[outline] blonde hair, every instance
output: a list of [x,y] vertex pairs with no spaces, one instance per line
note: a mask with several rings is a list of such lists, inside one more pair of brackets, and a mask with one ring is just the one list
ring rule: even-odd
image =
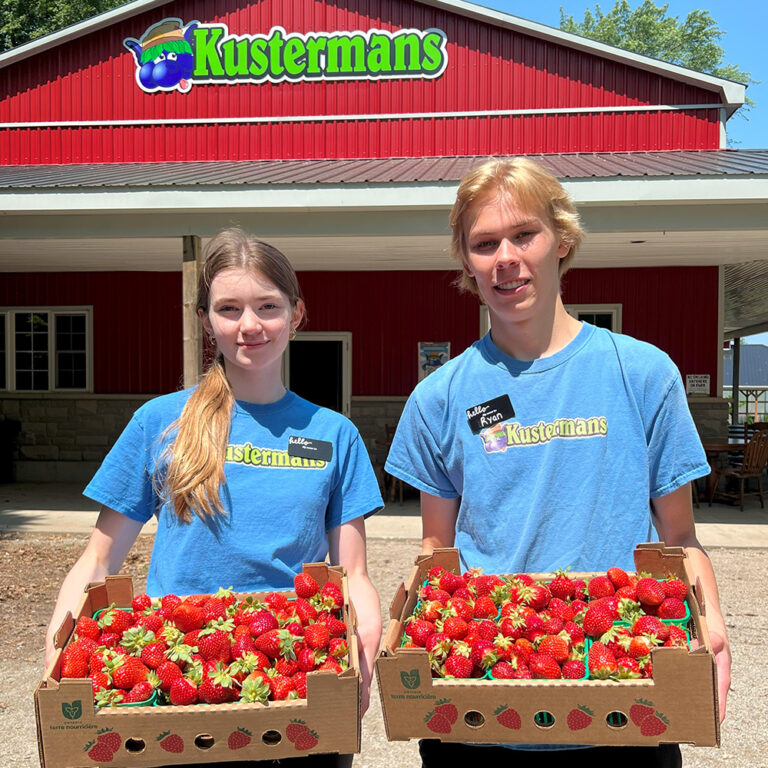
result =
[[[549,215],[560,241],[569,245],[568,253],[560,260],[559,272],[561,276],[566,272],[575,253],[585,235],[578,213],[572,199],[555,177],[535,162],[524,157],[503,160],[493,159],[467,173],[460,183],[450,217],[452,232],[451,255],[463,266],[467,264],[468,251],[467,240],[478,206],[496,196],[512,196],[521,207],[532,213],[542,210]],[[461,289],[479,295],[475,278],[463,271],[456,282]]]
[[[160,465],[167,468],[159,484],[159,494],[165,503],[170,503],[179,519],[191,523],[193,512],[202,518],[224,512],[219,491],[225,481],[224,462],[235,399],[225,372],[220,352],[216,357],[187,401],[180,416],[163,434],[164,438],[176,434],[165,450]],[[287,258],[277,249],[236,228],[220,231],[205,248],[203,265],[198,279],[197,304],[198,314],[208,312],[211,286],[217,274],[225,270],[235,268],[259,273],[269,280],[287,297],[292,308],[303,302],[296,274]]]

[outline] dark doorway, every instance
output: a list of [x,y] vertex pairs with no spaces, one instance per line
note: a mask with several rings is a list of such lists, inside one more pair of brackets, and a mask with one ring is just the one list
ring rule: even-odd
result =
[[343,340],[313,340],[298,338],[290,342],[289,361],[289,385],[291,390],[300,396],[318,405],[343,413]]

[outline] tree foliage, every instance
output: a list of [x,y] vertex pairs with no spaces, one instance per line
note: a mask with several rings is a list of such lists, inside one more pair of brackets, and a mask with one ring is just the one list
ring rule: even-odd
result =
[[0,52],[16,47],[42,36],[48,34],[124,4],[127,0],[0,0]]
[[725,51],[719,42],[725,33],[705,10],[693,10],[681,22],[678,17],[668,15],[669,4],[658,6],[651,0],[645,0],[634,10],[627,0],[617,0],[610,12],[604,13],[599,3],[592,12],[588,7],[580,23],[560,8],[560,29],[639,54],[651,57],[713,75],[747,84],[755,82],[748,72],[741,71],[736,65],[725,62]]

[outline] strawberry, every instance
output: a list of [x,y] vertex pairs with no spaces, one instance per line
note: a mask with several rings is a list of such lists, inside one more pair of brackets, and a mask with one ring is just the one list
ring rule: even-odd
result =
[[61,677],[68,678],[84,678],[89,676],[89,660],[93,652],[84,644],[82,640],[77,640],[67,646],[62,655],[61,664]]
[[275,659],[286,653],[293,653],[293,644],[292,635],[286,629],[280,630],[271,630],[256,638],[254,643],[257,649],[270,658]]
[[630,718],[635,725],[640,725],[642,721],[647,717],[654,715],[654,710],[651,702],[641,699],[637,699],[635,704],[631,705],[629,712]]
[[538,653],[534,653],[529,660],[529,667],[533,673],[535,678],[546,679],[558,679],[562,677],[561,667],[556,660],[550,656]]
[[252,738],[251,732],[244,728],[239,727],[228,736],[228,746],[230,750],[235,750],[243,748],[251,742]]
[[493,712],[499,724],[508,729],[517,730],[521,728],[522,722],[519,713],[515,710],[503,705]]
[[615,593],[615,589],[611,579],[607,576],[595,576],[590,579],[587,588],[588,594],[592,600],[598,599],[604,597],[609,597]]
[[184,751],[184,743],[182,737],[169,731],[167,731],[158,735],[157,740],[162,749],[170,753],[179,754]]
[[270,693],[270,688],[267,674],[262,670],[258,670],[251,673],[243,682],[239,696],[240,700],[250,703],[260,702],[264,703],[268,700]]
[[98,621],[98,625],[102,631],[108,631],[120,635],[133,625],[133,618],[132,613],[114,607],[114,603],[102,613]]
[[298,737],[294,743],[296,750],[305,751],[312,749],[318,744],[317,734],[308,729]]
[[289,677],[284,675],[277,674],[268,676],[268,680],[272,699],[278,701],[288,699],[290,695],[295,689],[293,680]]
[[306,699],[307,695],[307,684],[306,673],[302,671],[298,671],[291,678],[295,690],[297,695],[300,699]]
[[151,682],[145,680],[134,685],[126,695],[122,702],[127,703],[135,703],[149,700],[154,692],[154,687]]
[[75,629],[75,633],[78,638],[89,638],[93,640],[97,639],[100,633],[100,629],[97,621],[90,617],[86,616],[81,616],[77,621]]
[[494,644],[487,640],[479,639],[471,645],[470,655],[470,659],[474,666],[479,669],[486,670],[493,666],[498,660],[498,655]]
[[89,676],[91,678],[94,695],[101,690],[106,690],[111,688],[111,677],[107,674],[101,671],[96,670],[91,672]]
[[436,733],[446,734],[451,732],[451,722],[444,716],[438,713],[432,711],[426,716],[425,720],[427,728]]
[[198,688],[191,679],[180,677],[171,682],[169,688],[169,695],[171,703],[175,705],[182,706],[193,704],[198,701]]
[[680,619],[685,618],[687,612],[685,604],[683,601],[675,597],[666,597],[658,606],[657,616],[662,619]]
[[582,679],[586,673],[586,669],[584,663],[580,660],[572,659],[565,662],[562,667],[562,676],[566,679]]
[[494,679],[512,679],[515,669],[511,663],[504,661],[498,661],[491,669],[491,674]]
[[85,749],[90,759],[97,763],[102,763],[111,762],[114,757],[114,752],[106,743],[96,741],[98,742],[90,742],[87,744]]
[[232,627],[232,622],[224,622],[220,624],[214,624],[207,628],[200,631],[197,640],[198,652],[206,660],[220,661],[227,664],[231,658],[231,644],[229,636],[229,632]]
[[223,663],[219,662],[208,673],[203,675],[198,691],[199,698],[203,701],[210,704],[217,704],[232,701],[237,698],[237,693],[234,680],[225,667]]
[[235,638],[231,648],[231,657],[236,660],[242,658],[243,656],[256,650],[254,642],[247,627],[241,626],[236,629],[242,629],[243,631],[240,636]]
[[320,588],[316,580],[309,574],[303,572],[298,574],[294,578],[294,590],[297,597],[307,599],[313,596],[319,592]]
[[171,617],[173,622],[181,631],[185,633],[202,628],[205,623],[203,613],[201,608],[195,605],[188,599],[175,608]]
[[97,741],[106,745],[113,753],[119,750],[122,745],[122,740],[119,733],[108,729],[104,729],[97,732]]
[[301,736],[309,730],[305,723],[299,720],[292,720],[286,728],[286,738],[293,743]]
[[165,643],[161,641],[155,641],[147,644],[141,649],[140,658],[142,662],[150,669],[157,669],[166,659],[165,655],[166,649]]
[[594,712],[585,705],[579,705],[570,711],[567,716],[567,725],[570,730],[580,730],[589,726],[592,722]]
[[348,654],[349,651],[347,642],[345,638],[331,638],[329,642],[328,649],[329,654],[338,659],[345,658]]
[[575,590],[575,586],[573,580],[567,576],[567,570],[559,569],[556,573],[554,579],[549,584],[549,589],[552,596],[562,601],[566,601],[573,597]]
[[441,699],[436,702],[434,709],[434,712],[443,716],[452,724],[456,723],[458,716],[458,711],[455,705],[451,704],[448,699]]
[[583,621],[583,628],[585,633],[589,636],[595,638],[599,637],[609,630],[613,624],[613,618],[610,612],[604,606],[598,605],[591,605],[586,612]]
[[687,633],[680,627],[674,625],[669,627],[669,636],[663,643],[665,647],[687,647],[688,643]]
[[688,590],[686,585],[681,579],[672,578],[661,582],[661,585],[666,597],[673,597],[683,601],[686,599]]
[[169,594],[161,597],[161,605],[160,612],[166,619],[170,619],[171,616],[176,607],[182,603],[181,598],[174,594]]
[[284,592],[270,592],[265,596],[264,601],[268,607],[275,611],[283,610],[288,606],[288,595]]
[[337,610],[342,608],[344,604],[344,598],[341,588],[337,585],[331,582],[327,582],[323,586],[320,593],[324,603]]
[[558,635],[546,635],[541,640],[537,649],[540,654],[544,654],[551,657],[560,664],[564,663],[568,659],[570,652],[570,648],[568,642]]
[[616,677],[621,680],[632,679],[639,679],[642,675],[638,660],[630,657],[624,657],[617,660],[617,672]]
[[163,619],[159,612],[154,611],[139,617],[136,622],[136,626],[142,627],[148,631],[154,633],[157,639],[160,639],[160,633],[163,628]]
[[303,626],[313,622],[317,620],[318,613],[317,609],[307,600],[303,598],[297,598],[294,604],[294,608],[296,615]]
[[278,621],[274,615],[270,611],[262,610],[251,615],[251,619],[248,624],[248,628],[252,636],[256,638],[265,633],[274,629],[278,629],[279,625]]
[[651,577],[645,577],[638,580],[636,587],[637,599],[645,606],[657,606],[664,600],[665,596],[664,590],[660,582]]
[[150,597],[146,594],[140,594],[133,597],[131,605],[133,611],[139,613],[144,613],[147,609],[151,608],[152,602]]
[[213,596],[204,603],[201,609],[203,613],[203,617],[205,624],[214,621],[226,618],[227,614],[227,607],[223,599]]
[[491,598],[487,596],[479,597],[474,603],[473,612],[474,618],[479,619],[495,618],[498,612],[498,608]]
[[640,734],[646,736],[656,736],[665,732],[667,728],[667,723],[662,718],[659,713],[656,713],[644,718],[640,724]]
[[115,687],[125,690],[131,690],[136,684],[145,681],[149,670],[138,658],[131,656],[120,656],[108,662],[106,667],[111,675]]
[[665,635],[665,629],[668,637],[668,630],[658,618],[653,616],[640,616],[632,625],[631,630],[633,635],[654,635],[660,639]]
[[465,620],[457,616],[450,616],[444,620],[442,630],[451,640],[459,640],[464,638],[468,632],[469,626]]
[[445,672],[445,676],[460,679],[466,679],[472,676],[473,665],[469,658],[461,655],[453,655],[448,657],[444,666]]
[[459,589],[467,586],[466,582],[462,576],[446,571],[440,577],[438,583],[438,587],[451,595],[452,595]]
[[617,666],[615,657],[606,647],[603,643],[595,640],[590,647],[588,658],[588,667],[590,672],[590,676],[599,679],[607,679],[617,673]]

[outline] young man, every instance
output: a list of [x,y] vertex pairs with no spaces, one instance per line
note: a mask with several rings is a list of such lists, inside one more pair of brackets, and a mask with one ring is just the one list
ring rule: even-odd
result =
[[[469,173],[461,182],[451,215],[452,253],[462,266],[461,287],[476,294],[489,309],[491,332],[422,382],[407,402],[385,469],[421,491],[424,554],[436,547],[457,546],[464,567],[481,567],[486,573],[550,571],[571,565],[575,571],[604,570],[613,565],[634,569],[632,552],[638,542],[656,540],[684,547],[705,590],[708,622],[718,663],[721,718],[730,679],[730,652],[710,561],[695,536],[689,483],[710,471],[688,409],[679,373],[669,357],[651,345],[577,321],[566,312],[560,296],[560,281],[584,235],[575,207],[557,180],[530,160],[519,158],[509,161],[491,161]],[[651,765],[679,765],[678,747],[642,749],[642,759]],[[440,759],[441,742],[421,742],[424,766]],[[546,765],[571,760],[564,750],[548,754]],[[628,765],[635,750],[621,747],[620,757]]]

